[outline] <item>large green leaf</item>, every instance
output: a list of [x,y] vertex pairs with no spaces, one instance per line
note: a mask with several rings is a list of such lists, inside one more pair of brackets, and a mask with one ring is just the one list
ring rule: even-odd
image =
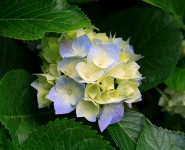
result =
[[30,40],[37,39],[43,37],[46,32],[59,32],[59,33],[84,27],[88,27],[91,26],[91,25],[87,17],[82,13],[80,9],[75,6],[70,5],[64,0],[14,0],[16,1],[8,0],[2,0],[4,1],[0,1],[0,34],[7,37],[19,39]]
[[97,0],[67,0],[68,2],[75,3],[85,3],[93,1],[99,1]]
[[165,81],[165,82],[167,85],[168,86],[176,90],[185,90],[185,58],[181,58],[183,59],[180,59],[174,72],[169,75],[169,76]]
[[101,150],[105,149],[106,150],[113,149],[112,147],[108,145],[108,142],[104,141],[101,136],[97,135],[95,131],[91,130],[90,129],[90,128],[86,126],[76,122],[72,120],[63,119],[61,120],[57,120],[53,122],[51,122],[44,127],[39,128],[31,134],[28,140],[22,145],[21,149],[24,150],[31,150],[35,149],[48,150],[54,149],[63,150]]
[[0,129],[0,149],[3,150],[12,150],[12,144],[8,138],[7,138],[5,134],[5,130],[2,126]]
[[125,41],[130,37],[130,41],[134,49],[136,54],[140,54],[145,57],[137,62],[141,67],[140,71],[145,78],[141,87],[141,91],[145,91],[154,87],[164,81],[171,72],[174,71],[178,58],[180,51],[180,47],[182,40],[182,36],[176,24],[173,20],[168,14],[161,10],[156,8],[150,7],[143,7],[139,8],[133,8],[115,13],[105,19],[102,23],[100,27],[102,31],[107,31],[107,33],[112,32],[113,35],[115,32],[117,37],[121,36]]
[[3,76],[5,73],[14,69],[24,69],[31,70],[34,72],[35,72],[38,65],[38,57],[32,52],[28,49],[24,49],[20,44],[17,43],[19,42],[13,39],[7,38],[0,36],[0,44],[1,42],[0,53],[1,58],[0,61],[0,78],[3,77]]
[[35,91],[30,85],[33,80],[33,76],[27,72],[23,70],[16,70],[11,72],[10,72],[4,76],[0,82],[0,121],[5,127],[9,132],[14,143],[22,143],[34,129],[40,125],[42,118],[46,117],[50,118],[48,115],[37,109],[36,95]]
[[182,133],[178,132],[174,132],[162,129],[163,128],[159,128],[155,126],[154,126],[146,120],[145,122],[144,129],[141,136],[140,137],[137,144],[137,150],[181,150],[185,149],[185,135]]
[[109,126],[108,129],[109,132],[114,141],[118,146],[121,150],[135,150],[136,148],[136,144],[139,137],[143,129],[143,115],[137,112],[133,111],[126,110],[123,119],[119,122],[116,124]]
[[181,68],[177,67],[173,73],[166,79],[168,80],[165,80],[165,82],[167,85],[168,86],[176,90],[185,90],[185,68]]
[[185,29],[185,24],[183,22],[185,18],[185,1],[183,0],[142,0],[150,4],[158,7],[163,9],[167,11],[173,15],[174,15],[174,17],[183,28]]

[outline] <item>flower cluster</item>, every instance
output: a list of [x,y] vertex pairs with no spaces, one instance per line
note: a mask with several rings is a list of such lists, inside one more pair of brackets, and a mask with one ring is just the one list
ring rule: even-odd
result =
[[185,40],[183,40],[181,46],[181,57],[185,57]]
[[166,88],[164,91],[164,92],[160,98],[159,103],[160,106],[163,106],[163,111],[167,111],[171,113],[172,114],[179,114],[185,118],[185,91],[178,91],[170,88]]
[[32,83],[33,87],[39,91],[37,95],[39,108],[46,107],[53,101],[56,114],[66,114],[76,109],[76,113],[77,117],[85,117],[88,121],[95,122],[98,118],[98,122],[101,132],[110,124],[114,124],[122,119],[124,112],[124,108],[123,103],[125,102],[130,107],[133,102],[141,101],[141,95],[138,88],[141,82],[142,77],[138,70],[140,66],[135,62],[142,57],[135,54],[131,45],[129,45],[129,40],[125,41],[121,38],[109,37],[104,33],[96,33],[91,29],[82,29],[62,34],[60,38],[43,38],[41,45],[42,50],[40,54],[43,61],[42,74],[37,74],[38,79]]

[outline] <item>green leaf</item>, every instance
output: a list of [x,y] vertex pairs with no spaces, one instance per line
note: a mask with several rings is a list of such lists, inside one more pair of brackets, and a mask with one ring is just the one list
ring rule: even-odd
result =
[[51,118],[48,115],[48,114],[43,113],[44,112],[38,110],[37,108],[36,95],[35,91],[30,85],[33,80],[33,76],[27,72],[23,70],[16,70],[11,72],[10,72],[4,76],[0,82],[0,121],[10,133],[12,140],[15,144],[18,143],[22,143],[27,139],[29,134],[37,127],[41,125],[40,119],[41,120],[45,117]]
[[170,74],[166,80],[165,79],[165,84],[170,87],[176,90],[182,91],[180,90],[185,90],[185,57],[184,57],[182,58],[178,61],[178,62],[177,66],[174,72]]
[[123,119],[119,122],[116,124],[109,126],[108,129],[109,132],[114,141],[118,146],[121,150],[135,150],[136,148],[136,144],[139,137],[143,129],[143,115],[137,112],[133,111],[126,110]]
[[138,8],[133,8],[115,13],[108,17],[103,21],[101,25],[101,29],[107,31],[107,33],[113,32],[112,34],[116,33],[116,37],[122,36],[125,41],[130,37],[130,41],[133,46],[135,53],[140,54],[145,57],[138,61],[138,62],[141,67],[140,71],[145,78],[142,82],[141,90],[144,91],[148,90],[156,86],[164,81],[170,73],[174,71],[180,52],[180,48],[182,40],[182,35],[177,25],[169,15],[163,11],[159,9],[151,7],[142,7]]
[[[0,53],[1,58],[0,61],[0,78],[3,77],[3,76],[5,73],[14,69],[20,69],[20,68],[24,69],[31,70],[34,72],[36,67],[34,66],[38,66],[38,64],[36,63],[38,59],[38,57],[33,54],[34,53],[27,49],[25,49],[21,46],[20,45],[17,40],[12,39],[8,38],[5,38],[0,36],[0,44],[1,42]],[[34,71],[33,69],[34,68]]]
[[183,68],[177,67],[173,73],[169,75],[169,76],[165,81],[166,85],[176,90],[185,90],[185,68]]
[[7,138],[5,134],[5,130],[2,126],[0,129],[0,149],[3,150],[12,150],[12,144],[8,138]]
[[182,24],[182,26],[185,30],[185,24],[183,22],[185,18],[185,1],[183,0],[142,0],[152,5],[156,6],[165,10],[173,15],[174,15],[174,17],[181,26]]
[[140,137],[137,144],[137,149],[135,150],[147,150],[145,149],[154,150],[180,150],[185,149],[185,135],[182,133],[178,132],[174,132],[167,130],[161,129],[163,128],[159,128],[155,126],[154,126],[146,120],[145,122],[144,129],[141,136]]
[[57,120],[53,122],[51,122],[44,127],[39,128],[30,135],[29,139],[25,142],[21,148],[23,150],[31,150],[35,149],[48,150],[54,149],[67,150],[78,150],[76,149],[83,150],[100,150],[104,149],[106,150],[113,149],[112,147],[108,145],[108,142],[104,141],[101,136],[97,135],[95,131],[92,130],[88,127],[72,120],[63,119],[61,120]]
[[178,60],[177,68],[178,67],[185,68],[185,57],[182,57],[182,58]]
[[57,32],[59,33],[77,29],[85,27],[90,27],[91,25],[88,19],[79,8],[76,7],[69,4],[64,0],[18,0],[14,1],[10,0],[2,0],[4,1],[0,1],[0,34],[7,37],[19,39],[30,40],[37,39],[43,37],[46,32]]
[[67,0],[68,2],[75,3],[85,3],[95,1],[99,1],[97,0]]

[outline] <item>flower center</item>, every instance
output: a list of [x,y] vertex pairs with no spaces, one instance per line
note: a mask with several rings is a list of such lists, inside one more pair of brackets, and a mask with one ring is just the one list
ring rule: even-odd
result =
[[72,90],[67,90],[68,95],[71,95],[72,94]]

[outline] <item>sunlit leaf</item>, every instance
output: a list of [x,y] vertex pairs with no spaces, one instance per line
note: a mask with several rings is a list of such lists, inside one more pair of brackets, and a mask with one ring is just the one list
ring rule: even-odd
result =
[[29,134],[36,128],[40,126],[41,126],[41,121],[44,117],[51,118],[47,115],[49,114],[51,115],[52,113],[48,111],[45,113],[41,111],[40,112],[37,108],[36,94],[34,90],[30,85],[33,80],[34,79],[32,75],[27,72],[23,70],[17,70],[10,72],[4,76],[0,82],[0,121],[5,127],[9,132],[14,143],[22,143],[27,139]]
[[30,40],[37,39],[43,37],[46,32],[57,32],[59,33],[77,29],[84,27],[88,27],[91,26],[91,25],[88,19],[83,13],[80,9],[75,6],[69,4],[64,0],[14,0],[16,1],[8,0],[2,0],[4,1],[0,1],[0,34],[7,37],[19,39]]

